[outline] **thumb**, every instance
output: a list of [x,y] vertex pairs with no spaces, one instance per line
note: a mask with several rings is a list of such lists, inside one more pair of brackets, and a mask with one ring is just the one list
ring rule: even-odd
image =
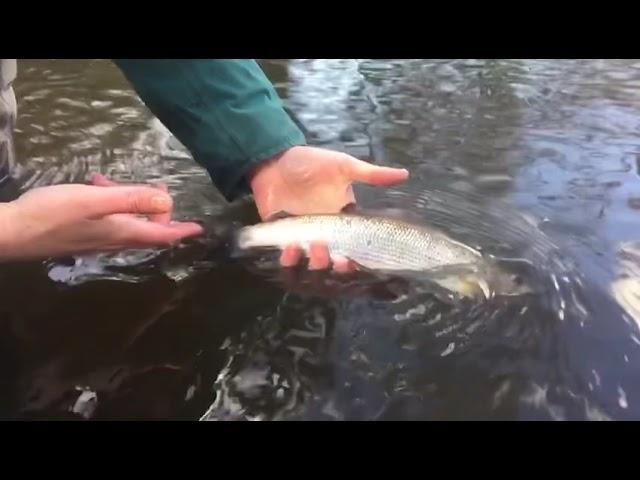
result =
[[100,217],[113,214],[139,214],[143,215],[162,214],[171,211],[173,204],[171,196],[163,190],[150,187],[139,186],[121,187],[115,186],[110,188],[94,187],[88,187],[87,193],[82,197],[85,208],[84,214],[90,217]]
[[345,159],[343,166],[343,170],[347,177],[352,181],[360,182],[372,185],[379,186],[395,185],[404,181],[408,178],[409,172],[405,169],[394,168],[374,165],[350,156]]

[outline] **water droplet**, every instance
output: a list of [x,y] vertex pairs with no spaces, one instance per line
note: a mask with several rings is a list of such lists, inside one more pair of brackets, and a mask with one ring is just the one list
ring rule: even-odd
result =
[[618,401],[620,407],[624,409],[628,409],[628,404],[625,391],[620,387],[618,387],[619,398]]
[[443,357],[448,355],[453,352],[455,347],[455,343],[453,342],[451,342],[447,347],[441,354],[440,356]]

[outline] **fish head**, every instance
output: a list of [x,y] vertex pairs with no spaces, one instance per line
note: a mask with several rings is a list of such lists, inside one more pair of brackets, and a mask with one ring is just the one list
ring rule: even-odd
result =
[[478,299],[488,299],[498,296],[518,296],[533,293],[533,290],[523,274],[507,268],[487,259],[479,264],[465,264],[453,266],[448,266],[438,269],[437,273],[428,275],[431,280],[448,290],[454,292],[463,297]]
[[519,296],[533,293],[533,290],[523,275],[493,266],[473,273],[461,274],[450,277],[445,280],[438,280],[440,284],[464,297],[479,299],[487,299],[499,296]]
[[500,268],[495,267],[487,276],[487,282],[491,291],[494,296],[519,296],[533,293],[533,289],[522,274],[505,270]]

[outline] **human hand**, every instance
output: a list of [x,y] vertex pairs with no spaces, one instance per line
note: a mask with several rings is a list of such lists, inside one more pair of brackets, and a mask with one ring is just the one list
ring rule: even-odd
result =
[[0,260],[25,260],[101,251],[121,250],[131,248],[146,248],[171,244],[181,239],[202,233],[202,227],[196,223],[186,222],[171,222],[172,200],[163,187],[140,186],[120,186],[101,176],[94,176],[94,185],[66,184],[36,188],[27,192],[12,202],[0,204]]
[[[389,186],[404,182],[408,177],[407,170],[372,165],[344,153],[320,148],[305,146],[296,146],[259,165],[250,172],[249,181],[260,217],[264,220],[280,212],[296,215],[339,212],[346,206],[356,202],[352,186],[353,182],[360,182],[377,186]],[[320,243],[311,245],[309,255],[309,268],[313,270],[326,269],[333,263],[334,271],[347,272],[354,270],[354,265],[348,259],[340,258],[330,259],[327,247]],[[303,252],[295,244],[283,249],[280,259],[281,265],[286,267],[295,265],[299,262]]]

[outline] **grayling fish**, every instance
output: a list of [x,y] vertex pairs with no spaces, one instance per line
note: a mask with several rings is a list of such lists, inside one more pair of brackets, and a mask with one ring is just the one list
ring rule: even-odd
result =
[[311,242],[323,242],[327,247],[332,258],[345,257],[353,261],[361,268],[390,273],[418,273],[448,290],[463,296],[517,295],[530,291],[518,276],[507,272],[476,250],[453,239],[433,228],[389,217],[341,213],[337,214],[293,216],[242,228],[236,236],[236,246],[243,250],[255,248],[282,248],[293,243],[308,252]]

